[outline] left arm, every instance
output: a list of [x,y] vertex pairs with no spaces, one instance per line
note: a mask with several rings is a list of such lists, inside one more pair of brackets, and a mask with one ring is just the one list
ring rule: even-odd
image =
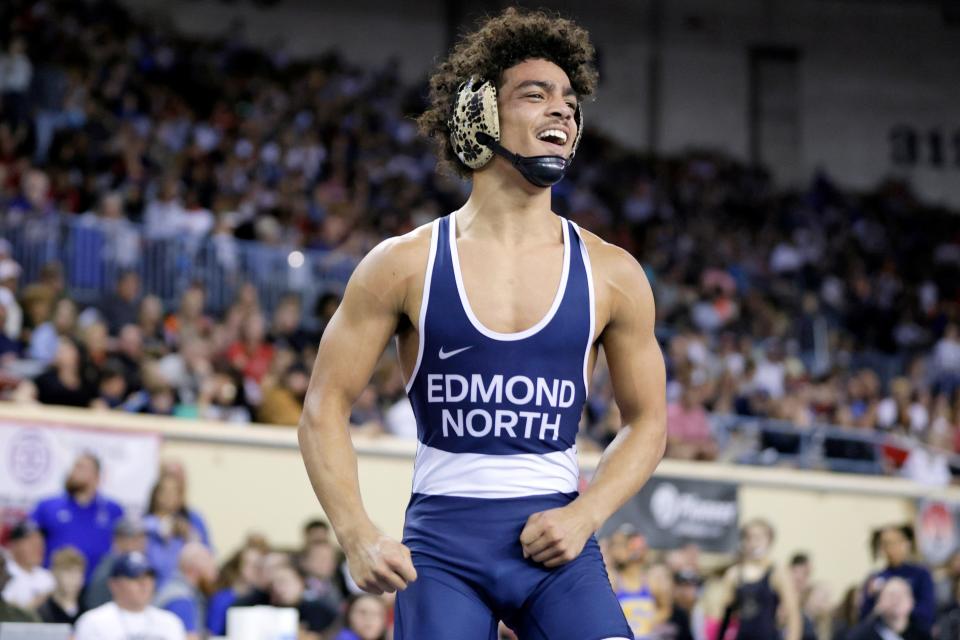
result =
[[521,536],[525,556],[548,567],[558,566],[577,558],[592,533],[644,485],[663,456],[666,441],[665,372],[663,357],[654,334],[655,310],[652,292],[641,266],[626,251],[604,244],[597,247],[594,274],[604,275],[596,280],[603,283],[608,319],[600,338],[608,363],[615,399],[622,415],[623,427],[603,454],[591,484],[576,500],[564,507],[534,514],[529,518]]
[[784,640],[801,640],[803,625],[799,599],[790,576],[785,568],[776,566],[771,577],[771,585],[778,595],[780,600],[780,606],[785,618],[786,626]]

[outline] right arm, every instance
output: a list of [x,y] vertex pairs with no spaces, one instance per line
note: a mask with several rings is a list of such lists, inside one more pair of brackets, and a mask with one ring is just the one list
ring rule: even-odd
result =
[[360,263],[347,286],[342,302],[323,334],[306,397],[298,431],[301,453],[313,488],[346,555],[352,577],[363,590],[377,594],[405,588],[416,576],[408,548],[378,531],[363,507],[358,480],[357,459],[349,431],[349,416],[352,405],[366,385],[389,339],[395,332],[405,304],[408,280],[416,270],[405,264],[404,256],[410,254],[410,240],[398,239],[382,243]]

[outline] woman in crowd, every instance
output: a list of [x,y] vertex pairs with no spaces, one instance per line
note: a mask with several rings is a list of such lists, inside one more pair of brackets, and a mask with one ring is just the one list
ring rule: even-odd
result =
[[352,597],[348,603],[345,615],[346,625],[334,638],[334,640],[387,640],[387,615],[385,603],[377,596],[369,594],[361,594]]
[[875,608],[877,598],[885,583],[892,578],[900,578],[906,581],[911,588],[914,605],[911,616],[911,622],[919,629],[927,633],[931,631],[936,613],[935,590],[932,575],[927,568],[915,562],[913,557],[916,551],[913,528],[907,524],[900,526],[888,526],[875,531],[872,540],[872,550],[875,557],[882,555],[887,566],[867,577],[863,587],[863,599],[860,615],[861,619],[867,618]]
[[736,640],[768,640],[781,637],[777,621],[778,611],[782,609],[786,625],[784,640],[801,640],[802,623],[799,604],[790,575],[784,567],[776,565],[770,556],[775,532],[770,522],[760,519],[754,519],[745,524],[740,531],[741,549],[739,561],[727,570],[722,580],[725,591],[726,608],[717,638],[726,638],[726,631],[735,618],[738,626]]
[[206,626],[210,634],[216,636],[225,636],[227,611],[238,599],[250,595],[259,581],[258,575],[264,553],[263,549],[257,546],[248,545],[234,553],[220,569],[217,589],[208,602]]
[[209,547],[210,543],[205,523],[200,515],[186,506],[184,484],[181,478],[174,474],[167,473],[161,475],[152,491],[147,514],[144,519],[144,524],[147,534],[147,555],[155,569],[158,587],[175,572],[180,551],[188,541],[198,541]]

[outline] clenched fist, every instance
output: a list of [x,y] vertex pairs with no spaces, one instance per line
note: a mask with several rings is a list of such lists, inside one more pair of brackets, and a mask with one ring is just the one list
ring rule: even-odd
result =
[[359,587],[369,593],[378,595],[404,589],[417,578],[417,573],[413,565],[410,551],[406,546],[375,529],[370,529],[353,536],[343,547],[346,555],[350,574]]
[[551,568],[565,564],[578,557],[593,531],[590,521],[569,505],[564,507],[536,513],[529,517],[520,536],[524,557]]

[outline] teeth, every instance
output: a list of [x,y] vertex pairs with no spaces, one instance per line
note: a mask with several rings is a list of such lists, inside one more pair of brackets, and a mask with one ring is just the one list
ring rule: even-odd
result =
[[547,138],[554,138],[560,141],[560,144],[565,144],[567,139],[567,135],[564,131],[557,129],[550,129],[542,132],[536,137],[539,139],[544,140]]

